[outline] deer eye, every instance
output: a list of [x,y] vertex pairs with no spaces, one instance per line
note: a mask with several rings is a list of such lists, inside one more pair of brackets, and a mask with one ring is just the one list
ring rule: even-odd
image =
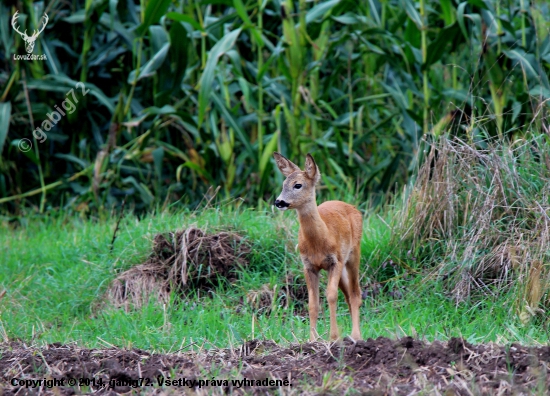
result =
[[300,184],[295,184],[294,187],[294,189],[299,189],[303,186]]

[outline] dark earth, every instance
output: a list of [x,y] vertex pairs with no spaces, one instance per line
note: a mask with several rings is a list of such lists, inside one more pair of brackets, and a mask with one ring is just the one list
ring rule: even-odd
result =
[[[190,351],[190,346],[176,353],[164,354],[151,353],[140,349],[85,349],[72,345],[51,344],[44,347],[29,347],[19,343],[0,343],[0,395],[27,395],[117,394],[130,392],[134,394],[327,394],[402,395],[420,394],[435,395],[545,395],[550,393],[550,347],[527,347],[516,344],[504,346],[494,344],[472,345],[459,338],[453,338],[446,342],[427,343],[408,337],[396,340],[381,337],[353,343],[349,338],[340,343],[318,342],[280,346],[271,341],[253,340],[232,349],[215,349]],[[61,386],[49,388],[29,380],[56,380]],[[68,386],[69,378],[78,382],[73,386]]]

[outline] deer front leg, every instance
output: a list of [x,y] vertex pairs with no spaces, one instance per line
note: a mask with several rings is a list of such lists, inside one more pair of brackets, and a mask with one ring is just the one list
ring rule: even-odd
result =
[[337,325],[336,315],[336,311],[338,295],[338,287],[342,273],[343,267],[343,263],[335,258],[333,260],[333,265],[329,268],[328,273],[328,282],[326,294],[329,307],[330,315],[330,336],[331,340],[337,340],[339,337],[339,333]]
[[310,341],[315,341],[319,336],[316,329],[319,309],[319,270],[311,268],[304,262],[304,270],[308,292],[308,306],[310,322]]

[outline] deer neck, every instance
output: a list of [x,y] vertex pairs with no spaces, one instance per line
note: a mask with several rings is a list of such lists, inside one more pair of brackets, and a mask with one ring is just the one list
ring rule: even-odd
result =
[[315,196],[312,201],[305,205],[297,209],[298,213],[298,218],[300,225],[300,231],[305,239],[311,241],[320,241],[327,237],[328,229],[325,223],[322,219],[319,213],[316,202]]

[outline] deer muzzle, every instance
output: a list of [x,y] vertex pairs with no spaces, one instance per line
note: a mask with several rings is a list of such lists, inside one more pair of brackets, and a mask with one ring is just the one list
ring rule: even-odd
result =
[[278,209],[285,210],[289,208],[290,204],[286,202],[283,200],[278,199],[275,201],[275,205]]

